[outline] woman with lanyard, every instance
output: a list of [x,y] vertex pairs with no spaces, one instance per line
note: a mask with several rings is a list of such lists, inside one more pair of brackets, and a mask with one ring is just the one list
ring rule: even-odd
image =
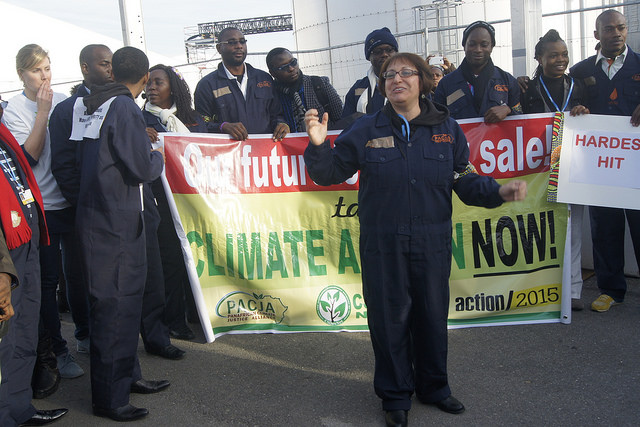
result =
[[[534,78],[528,81],[526,89],[520,99],[524,114],[551,112],[569,111],[572,116],[590,113],[589,109],[582,105],[585,94],[585,89],[582,80],[575,80],[565,73],[569,65],[568,48],[555,29],[551,29],[539,41],[535,47],[535,58],[539,64],[534,73]],[[583,304],[580,299],[582,287],[581,264],[581,240],[583,209],[583,205],[570,205],[571,215],[571,246],[572,260],[571,264],[572,288],[572,310],[583,310]],[[523,80],[519,78],[521,85]]]
[[449,304],[449,278],[451,265],[452,189],[465,204],[490,208],[500,206],[504,201],[523,200],[526,194],[526,182],[513,180],[501,186],[491,177],[478,175],[468,161],[469,149],[463,132],[444,106],[433,104],[427,97],[433,85],[431,73],[423,58],[411,53],[399,53],[390,57],[382,66],[378,85],[381,93],[388,101],[381,111],[360,118],[337,138],[333,149],[327,139],[328,114],[319,117],[315,108],[306,112],[305,121],[310,140],[304,156],[310,177],[320,185],[337,184],[360,172],[358,193],[363,292],[368,311],[368,321],[375,359],[374,388],[381,400],[387,426],[406,426],[413,393],[421,403],[434,405],[444,412],[458,414],[464,411],[464,405],[451,395],[447,375],[447,319]]
[[[192,107],[192,98],[188,87],[182,76],[175,68],[160,64],[150,68],[150,77],[145,91],[146,101],[143,112],[147,127],[147,132],[152,142],[157,142],[159,132],[187,133],[191,132],[206,133],[207,127],[203,119]],[[193,339],[195,336],[185,321],[185,298],[191,298],[188,279],[179,241],[175,231],[168,203],[161,180],[159,179],[152,183],[153,194],[157,203],[160,220],[157,233],[160,249],[165,288],[165,305],[164,320],[169,329],[171,337],[179,339]]]

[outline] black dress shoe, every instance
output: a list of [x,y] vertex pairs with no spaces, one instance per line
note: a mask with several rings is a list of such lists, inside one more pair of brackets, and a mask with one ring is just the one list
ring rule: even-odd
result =
[[150,412],[145,408],[138,408],[130,404],[114,409],[101,408],[94,406],[93,409],[93,415],[101,417],[109,418],[115,421],[123,422],[132,421],[145,417]]
[[54,393],[58,388],[61,378],[57,368],[52,368],[46,364],[40,364],[35,367],[31,382],[32,384],[33,399],[42,399],[47,397]]
[[393,411],[385,411],[385,421],[387,427],[406,427],[408,424],[408,411],[404,410],[397,410]]
[[21,424],[21,426],[39,426],[48,424],[53,422],[59,419],[63,416],[68,412],[68,408],[58,408],[60,409],[46,410],[36,410],[36,413],[26,422]]
[[184,326],[177,328],[173,329],[173,328],[169,330],[169,335],[173,338],[183,340],[191,340],[195,338],[195,334],[194,333],[188,326],[184,325]]
[[461,402],[451,395],[446,398],[442,400],[434,403],[441,410],[448,413],[455,414],[459,414],[465,411],[465,407]]
[[147,347],[146,351],[150,354],[162,357],[166,359],[174,360],[178,360],[183,358],[186,352],[171,344],[161,349],[156,348],[152,347]]
[[169,387],[170,383],[168,380],[157,380],[159,381],[141,379],[140,380],[133,382],[130,389],[131,393],[146,394],[150,394],[159,392]]

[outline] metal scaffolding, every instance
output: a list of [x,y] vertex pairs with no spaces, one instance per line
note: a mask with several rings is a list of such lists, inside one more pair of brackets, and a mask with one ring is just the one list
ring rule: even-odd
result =
[[273,32],[292,31],[293,29],[292,14],[286,14],[244,19],[220,21],[197,24],[197,27],[189,27],[185,28],[185,46],[188,63],[205,61],[211,59],[215,54],[215,45],[220,32],[225,28],[232,27],[236,27],[245,35],[260,34]]

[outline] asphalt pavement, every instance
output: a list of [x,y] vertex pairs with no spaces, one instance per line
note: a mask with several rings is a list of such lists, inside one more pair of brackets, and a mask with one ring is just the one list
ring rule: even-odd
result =
[[[594,426],[599,425],[640,426],[640,279],[628,279],[629,289],[624,303],[605,313],[596,313],[587,308],[598,295],[595,278],[591,277],[585,282],[582,298],[587,309],[574,313],[571,324],[548,324],[467,328],[449,331],[449,376],[453,394],[466,405],[466,411],[460,415],[451,415],[414,400],[408,423],[414,426]],[[182,361],[170,361],[148,355],[140,344],[139,355],[144,377],[148,379],[170,379],[171,385],[166,391],[152,395],[132,395],[131,404],[150,409],[148,417],[130,424],[144,426],[384,426],[380,402],[373,390],[373,356],[368,332],[226,335],[207,345],[200,329],[196,339],[190,342],[174,340],[174,344],[188,352]],[[63,379],[57,392],[48,398],[33,401],[38,409],[68,407],[70,412],[54,426],[101,426],[118,424],[92,415],[88,356],[76,354],[71,317],[67,313],[63,317],[63,332],[76,359],[87,373],[78,379]]]

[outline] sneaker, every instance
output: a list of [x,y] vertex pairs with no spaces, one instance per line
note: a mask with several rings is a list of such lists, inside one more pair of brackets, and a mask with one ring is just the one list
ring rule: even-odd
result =
[[90,352],[90,338],[86,338],[81,340],[77,340],[77,352],[80,354],[89,354]]
[[610,296],[605,294],[601,294],[597,299],[592,302],[591,307],[592,310],[598,312],[605,312],[609,310],[613,306],[621,303],[617,302]]
[[69,379],[80,377],[84,374],[84,370],[75,362],[75,360],[71,354],[67,352],[65,355],[56,356],[58,368],[61,377]]

